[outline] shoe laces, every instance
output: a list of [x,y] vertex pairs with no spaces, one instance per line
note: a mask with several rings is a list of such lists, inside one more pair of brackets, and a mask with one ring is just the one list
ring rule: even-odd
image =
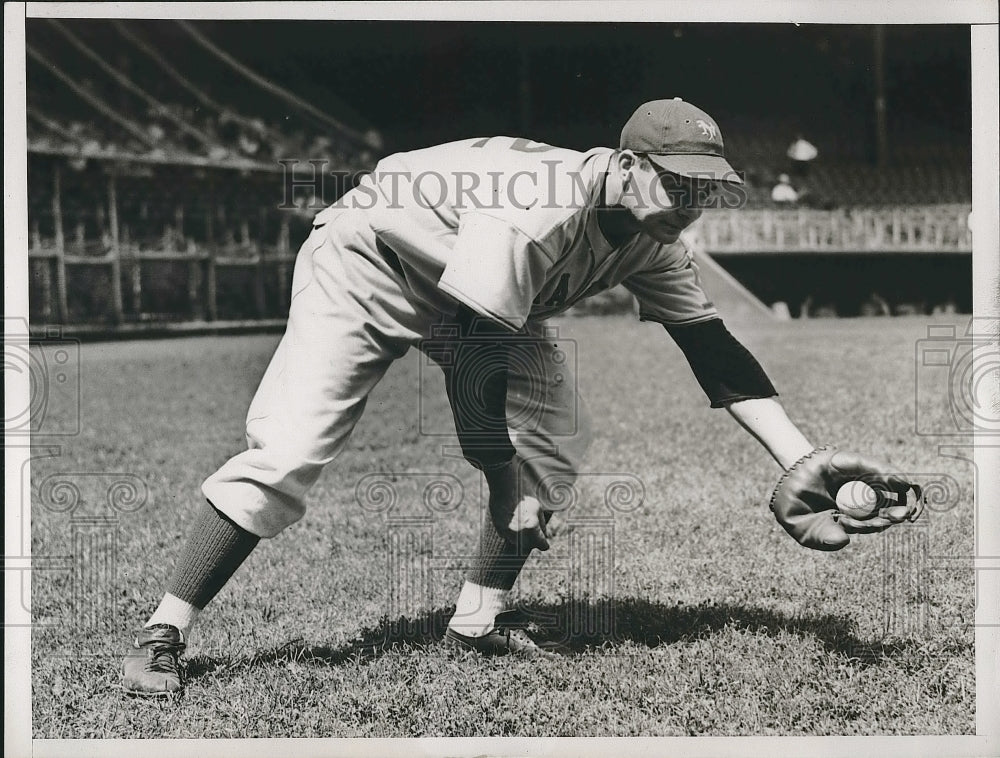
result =
[[174,643],[162,641],[153,641],[144,645],[148,651],[147,669],[159,673],[180,674],[180,662],[179,657],[187,645],[182,642]]
[[505,637],[509,648],[511,645],[511,641],[513,641],[527,647],[537,647],[537,643],[522,629],[518,628],[503,628],[499,630]]

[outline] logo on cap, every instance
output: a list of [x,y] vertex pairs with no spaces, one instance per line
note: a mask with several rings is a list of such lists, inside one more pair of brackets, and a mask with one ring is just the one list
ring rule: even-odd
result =
[[701,128],[702,134],[711,140],[717,139],[718,131],[715,124],[701,119],[699,119],[694,123]]
[[634,112],[621,131],[620,148],[644,154],[661,169],[685,176],[739,184],[743,182],[725,159],[722,135],[718,126],[708,114],[688,102],[676,98],[672,100],[660,100],[644,103]]

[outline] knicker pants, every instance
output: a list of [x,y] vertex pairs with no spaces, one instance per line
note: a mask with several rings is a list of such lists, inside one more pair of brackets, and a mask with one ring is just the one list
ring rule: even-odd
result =
[[[267,368],[249,408],[245,427],[248,449],[234,456],[202,484],[203,495],[238,525],[260,537],[271,538],[301,518],[305,511],[304,497],[323,469],[343,448],[363,412],[370,393],[393,361],[426,338],[443,314],[413,295],[404,278],[381,257],[363,211],[347,208],[323,226],[314,229],[301,248],[295,263],[288,326]],[[524,463],[526,477],[532,486],[555,475],[562,481],[573,478],[589,440],[588,424],[565,351],[545,333],[543,325],[529,322],[528,333],[538,342],[532,358],[512,362],[508,379],[507,415],[511,439]]]

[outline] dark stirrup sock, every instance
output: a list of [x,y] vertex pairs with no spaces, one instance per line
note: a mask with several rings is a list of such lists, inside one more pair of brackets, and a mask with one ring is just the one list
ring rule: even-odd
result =
[[168,585],[167,592],[189,603],[199,609],[203,609],[215,596],[232,576],[258,543],[260,538],[238,526],[208,502],[205,508],[195,525]]
[[[468,573],[467,580],[480,586],[510,591],[531,552],[530,548],[520,550],[500,536],[489,517],[484,520],[476,563]],[[547,522],[549,517],[548,513],[542,511],[542,517]]]

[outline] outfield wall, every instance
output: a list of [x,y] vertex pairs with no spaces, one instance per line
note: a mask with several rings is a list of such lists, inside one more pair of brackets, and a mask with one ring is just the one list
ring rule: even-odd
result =
[[[712,258],[766,305],[772,306],[777,302],[785,302],[793,318],[813,316],[846,316],[946,312],[972,313],[972,253],[930,251],[924,252],[790,251],[766,253],[757,251],[752,253],[713,253]],[[726,312],[726,302],[718,302],[720,311]]]

